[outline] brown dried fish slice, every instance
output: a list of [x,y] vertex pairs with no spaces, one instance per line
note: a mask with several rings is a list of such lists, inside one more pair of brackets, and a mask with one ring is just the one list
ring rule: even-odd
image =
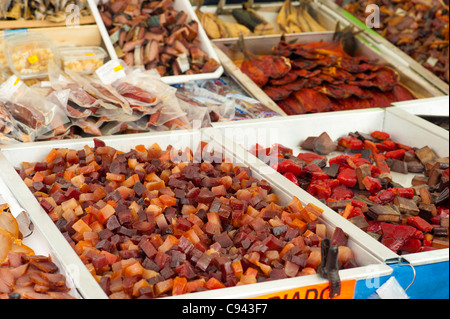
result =
[[35,130],[41,128],[45,123],[45,118],[41,113],[34,109],[34,107],[30,105],[25,105],[18,103],[14,103],[7,101],[5,105],[12,116],[18,121]]
[[367,215],[371,218],[376,221],[391,222],[396,223],[400,221],[400,212],[399,212],[395,210],[391,207],[387,205],[381,205],[375,204],[377,205],[372,205],[369,209]]

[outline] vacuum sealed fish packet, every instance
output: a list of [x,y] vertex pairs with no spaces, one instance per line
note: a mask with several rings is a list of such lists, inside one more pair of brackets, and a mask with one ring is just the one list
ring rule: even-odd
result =
[[70,120],[64,113],[63,110],[44,96],[39,94],[20,80],[17,76],[13,75],[4,83],[0,87],[0,100],[14,119],[21,129],[33,139],[46,132],[54,130],[58,127],[62,126]]
[[160,78],[153,73],[137,68],[127,68],[125,70],[126,77],[116,80],[111,84],[121,96],[125,98],[130,104],[133,111],[135,111],[147,114],[152,114],[162,107],[160,103],[162,98],[167,95],[169,86],[161,82]]
[[16,143],[20,143],[17,140],[7,135],[0,133],[0,145],[7,145]]
[[[192,127],[186,115],[187,115],[180,106],[179,100],[176,95],[177,89],[163,82],[159,73],[155,70],[146,70],[140,67],[125,67],[126,78],[115,81],[112,85],[117,88],[125,82],[130,85],[135,86],[145,91],[146,93],[145,97],[151,98],[151,96],[155,96],[157,99],[157,104],[152,108],[153,112],[148,113],[150,116],[148,127],[163,126],[170,129],[188,129]],[[139,89],[134,92],[134,98],[141,98]]]
[[70,79],[74,82],[79,84],[88,94],[99,100],[100,106],[109,109],[113,109],[120,108],[126,113],[131,114],[132,112],[131,106],[127,100],[119,94],[117,92],[112,86],[103,84],[98,77],[79,74],[68,70],[66,73]]
[[73,127],[77,127],[82,130],[83,133],[89,135],[97,136],[101,136],[103,135],[100,129],[100,127],[104,124],[105,120],[103,119],[99,119],[91,117],[84,119],[76,119],[78,120],[72,122],[71,126]]
[[106,136],[110,135],[130,133],[139,133],[148,131],[148,118],[144,117],[136,121],[116,121],[110,122],[102,126],[101,130],[102,134]]
[[93,114],[100,106],[100,101],[85,90],[80,83],[70,79],[68,75],[55,65],[51,65],[49,72],[49,78],[50,84],[53,89],[57,91],[65,90],[69,90],[68,104],[73,107],[89,109]]
[[120,95],[127,99],[130,104],[130,107],[135,111],[140,111],[138,112],[149,114],[155,111],[153,107],[157,105],[159,101],[157,97],[145,90],[137,86],[131,84],[125,81],[119,81],[114,82],[113,86]]
[[8,110],[8,109],[4,102],[0,101],[0,145],[4,145],[9,144],[21,142],[27,142],[31,141],[31,136],[24,132],[19,123],[15,120]]

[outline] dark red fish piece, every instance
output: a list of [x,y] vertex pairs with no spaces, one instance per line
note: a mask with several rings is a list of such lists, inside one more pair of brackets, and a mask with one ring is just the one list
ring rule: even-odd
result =
[[369,92],[363,90],[359,87],[354,85],[344,84],[336,85],[328,84],[318,88],[318,91],[325,94],[330,96],[336,99],[344,99],[349,97],[353,95],[363,99],[371,98],[372,94]]
[[292,82],[296,80],[298,76],[297,75],[295,72],[289,72],[284,76],[280,78],[276,79],[272,79],[269,81],[271,85],[273,85],[278,86],[287,84]]
[[295,97],[291,95],[287,98],[285,100],[279,101],[277,103],[283,111],[284,111],[289,115],[295,115],[302,114],[306,113],[303,107]]
[[413,100],[417,98],[406,88],[401,84],[396,84],[392,90],[388,92],[384,92],[384,93],[390,101],[395,102]]
[[156,96],[149,92],[131,84],[127,82],[121,82],[115,85],[114,86],[118,93],[123,96],[127,98],[129,98],[145,103],[154,103],[156,100]]
[[324,112],[331,111],[333,108],[333,104],[328,97],[324,94],[308,88],[304,88],[294,93],[295,98],[296,98],[307,113],[311,113]]
[[292,92],[293,91],[283,88],[283,86],[274,86],[268,85],[264,87],[263,90],[272,100],[277,101],[283,100],[289,96]]

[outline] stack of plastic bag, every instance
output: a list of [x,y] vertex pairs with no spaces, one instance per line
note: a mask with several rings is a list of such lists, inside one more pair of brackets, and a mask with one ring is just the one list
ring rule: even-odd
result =
[[199,107],[207,108],[211,122],[231,121],[249,119],[254,119],[272,117],[281,115],[269,108],[257,100],[247,96],[238,85],[229,79],[223,77],[216,80],[207,80],[191,82],[177,85],[177,96],[181,99],[190,104]]
[[125,76],[109,84],[105,84],[97,75],[84,75],[63,71],[53,64],[49,71],[49,81],[40,82],[39,86],[28,87],[14,75],[0,86],[0,143],[4,144],[16,141],[23,142],[43,140],[64,139],[92,136],[104,136],[116,134],[136,133],[154,131],[163,131],[177,129],[191,129],[193,120],[199,115],[176,96],[176,89],[162,82],[159,75],[156,71],[149,71],[142,68],[124,68]]

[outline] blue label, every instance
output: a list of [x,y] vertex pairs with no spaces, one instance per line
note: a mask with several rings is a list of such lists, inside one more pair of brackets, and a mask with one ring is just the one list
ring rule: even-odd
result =
[[17,34],[23,33],[27,33],[28,31],[28,29],[24,28],[22,29],[5,30],[4,31],[4,37],[5,37]]

